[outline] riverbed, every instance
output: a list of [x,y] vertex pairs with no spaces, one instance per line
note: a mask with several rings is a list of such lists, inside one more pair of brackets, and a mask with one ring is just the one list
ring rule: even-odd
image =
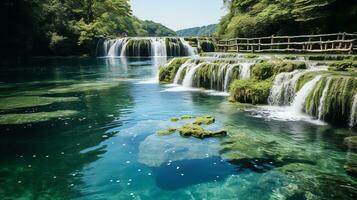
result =
[[[286,119],[270,117],[277,112],[277,108],[230,103],[227,96],[203,90],[173,90],[172,86],[160,85],[157,78],[158,67],[170,60],[165,58],[120,58],[38,58],[27,64],[2,66],[0,76],[0,199],[178,199],[258,199],[262,200],[281,199],[355,199],[357,195],[357,179],[345,171],[346,166],[356,166],[356,154],[344,142],[344,138],[356,134],[353,130],[301,118]],[[174,122],[170,118],[190,115],[191,116],[215,116],[216,122],[206,128],[212,130],[226,129],[227,137],[199,139],[191,137],[183,137],[176,133],[162,136],[156,132],[172,127],[178,127],[186,123],[191,123],[190,119]]]

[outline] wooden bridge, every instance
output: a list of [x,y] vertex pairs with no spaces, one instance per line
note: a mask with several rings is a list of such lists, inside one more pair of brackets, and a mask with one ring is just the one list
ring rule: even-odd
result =
[[344,53],[351,54],[357,52],[357,34],[345,33],[336,33],[332,34],[309,35],[289,36],[277,36],[254,38],[236,38],[218,41],[218,51],[223,52],[243,52],[260,53],[269,52],[292,53]]

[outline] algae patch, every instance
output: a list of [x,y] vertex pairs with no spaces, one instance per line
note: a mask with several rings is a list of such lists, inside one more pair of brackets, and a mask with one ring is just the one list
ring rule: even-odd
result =
[[67,102],[77,101],[80,100],[76,97],[51,97],[31,96],[20,96],[18,97],[13,97],[1,98],[0,101],[0,110],[23,108],[41,106],[49,105],[54,103]]
[[197,117],[194,123],[193,121],[193,124],[201,125],[203,124],[207,125],[212,124],[215,122],[215,118],[211,116],[199,116],[201,117]]
[[13,125],[20,124],[35,123],[48,121],[52,119],[59,118],[69,117],[78,114],[78,111],[70,110],[58,110],[60,111],[48,112],[29,113],[23,114],[10,114],[0,115],[0,125]]
[[167,135],[171,134],[177,130],[176,128],[167,128],[169,129],[158,131],[157,134],[160,135]]

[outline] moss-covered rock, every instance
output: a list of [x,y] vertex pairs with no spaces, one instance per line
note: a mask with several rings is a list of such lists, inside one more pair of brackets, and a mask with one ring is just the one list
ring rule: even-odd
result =
[[207,125],[211,124],[215,122],[215,118],[211,116],[199,116],[201,117],[197,117],[195,121],[194,123],[193,121],[193,124],[200,125],[204,124]]
[[174,80],[176,74],[180,66],[186,62],[189,58],[175,58],[167,64],[161,67],[159,73],[159,79],[160,83],[172,83]]
[[267,62],[263,61],[265,62],[260,62],[252,66],[252,71],[253,77],[259,80],[264,80],[268,78],[269,78],[274,75],[274,64],[270,63],[271,62]]
[[191,136],[202,139],[209,137],[221,137],[226,136],[227,132],[223,130],[219,131],[213,131],[213,132],[205,130],[204,128],[196,124],[185,124],[180,128],[178,129],[181,136],[187,137]]
[[[355,95],[357,91],[357,79],[351,76],[345,75],[342,73],[334,73],[326,72],[321,74],[317,72],[312,74],[316,76],[321,75],[322,77],[319,82],[315,85],[313,89],[307,97],[305,101],[305,107],[304,111],[309,114],[315,117],[320,117],[324,120],[336,124],[343,125],[347,125],[350,120],[352,107]],[[324,96],[323,100],[320,99]]]
[[230,99],[231,101],[235,101],[243,103],[260,104],[266,104],[268,99],[273,82],[273,78],[267,79],[262,81],[250,78],[251,79],[236,80],[231,84],[230,89]]

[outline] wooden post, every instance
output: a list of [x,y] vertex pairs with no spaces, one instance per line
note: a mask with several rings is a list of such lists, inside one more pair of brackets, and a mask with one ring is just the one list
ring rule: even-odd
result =
[[258,49],[260,52],[261,48],[261,39],[259,39],[258,42],[259,46],[258,44]]
[[292,38],[288,37],[288,49],[290,49],[290,45],[291,39]]
[[236,40],[237,48],[237,54],[239,51],[239,39]]
[[322,37],[320,37],[320,49],[323,50]]

